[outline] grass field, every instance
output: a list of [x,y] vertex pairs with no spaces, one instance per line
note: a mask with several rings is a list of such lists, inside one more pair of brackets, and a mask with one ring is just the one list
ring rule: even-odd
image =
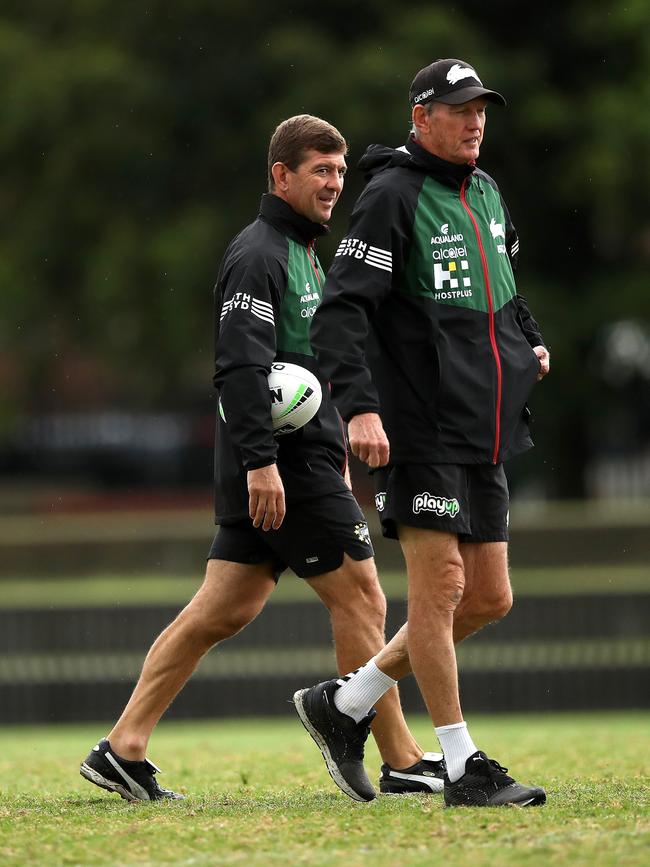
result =
[[[293,718],[160,725],[151,744],[151,756],[166,769],[161,783],[189,793],[186,802],[131,805],[86,783],[77,773],[78,763],[107,726],[0,729],[0,863],[15,865],[129,865],[133,864],[242,865],[304,864],[387,867],[392,865],[646,865],[650,851],[648,715],[630,713],[472,718],[473,738],[523,780],[543,784],[549,793],[546,807],[535,809],[443,809],[441,796],[383,797],[368,805],[355,804],[333,787],[315,747]],[[420,717],[411,722],[424,748],[437,749],[428,723]],[[376,778],[380,762],[373,743],[368,748],[367,767]]]

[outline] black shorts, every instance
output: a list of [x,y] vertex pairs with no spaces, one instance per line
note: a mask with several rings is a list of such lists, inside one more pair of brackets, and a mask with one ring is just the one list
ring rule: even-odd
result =
[[253,527],[250,519],[220,526],[207,558],[247,564],[272,563],[275,581],[286,568],[291,568],[299,577],[307,579],[335,570],[342,565],[344,552],[357,561],[371,558],[374,554],[365,517],[351,491],[340,491],[305,501],[288,504],[286,515],[280,529],[267,531]]
[[383,536],[398,539],[398,524],[456,534],[460,542],[495,542],[508,540],[509,493],[503,465],[438,464],[434,465],[397,465],[375,471],[376,503],[382,526]]

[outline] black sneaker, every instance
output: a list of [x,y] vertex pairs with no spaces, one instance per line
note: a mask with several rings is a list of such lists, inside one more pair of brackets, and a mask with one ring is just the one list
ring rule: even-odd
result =
[[543,788],[522,785],[506,774],[508,769],[503,767],[496,761],[488,758],[484,752],[478,751],[467,759],[465,767],[465,774],[452,784],[446,774],[444,780],[444,797],[446,806],[492,806],[513,805],[521,807],[543,805],[546,800],[546,794]]
[[112,792],[117,792],[123,798],[129,801],[151,801],[164,799],[181,800],[184,796],[160,787],[154,775],[161,770],[146,758],[143,762],[124,759],[113,752],[108,741],[104,738],[94,747],[80,767],[80,774],[86,779],[98,786]]
[[358,723],[335,707],[333,694],[340,687],[336,680],[329,680],[307,689],[298,690],[292,697],[298,714],[304,726],[320,749],[331,777],[340,789],[354,800],[365,802],[373,800],[377,795],[363,767],[364,745],[370,730],[369,726],[376,713],[374,709]]
[[443,791],[446,769],[443,754],[439,753],[428,752],[423,754],[422,758],[412,766],[402,769],[395,769],[386,763],[382,765],[379,783],[381,792],[385,794],[435,793]]

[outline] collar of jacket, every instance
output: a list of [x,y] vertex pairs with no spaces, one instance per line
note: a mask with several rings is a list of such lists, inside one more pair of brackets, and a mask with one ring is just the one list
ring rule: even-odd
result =
[[454,164],[439,158],[422,147],[411,134],[406,143],[406,149],[414,160],[418,164],[437,180],[449,186],[460,188],[462,182],[474,172],[476,166],[472,164]]
[[260,207],[260,216],[283,234],[295,241],[305,246],[312,242],[315,238],[329,233],[329,227],[311,221],[299,214],[286,202],[277,195],[270,193],[266,193],[262,195]]

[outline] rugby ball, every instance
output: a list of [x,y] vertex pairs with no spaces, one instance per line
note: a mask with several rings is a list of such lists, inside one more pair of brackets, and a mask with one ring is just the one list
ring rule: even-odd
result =
[[278,436],[296,431],[309,422],[316,414],[321,404],[322,394],[320,383],[314,374],[301,366],[285,362],[273,362],[268,379],[271,401],[271,411],[274,434]]

